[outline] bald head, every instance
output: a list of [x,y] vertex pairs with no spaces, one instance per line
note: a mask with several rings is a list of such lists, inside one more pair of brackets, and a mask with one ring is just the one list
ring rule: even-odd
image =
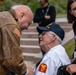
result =
[[12,6],[11,9],[13,9],[15,12],[18,19],[18,21],[20,25],[21,30],[28,29],[28,27],[31,23],[33,18],[33,14],[31,10],[28,6],[24,5],[14,5],[16,6]]

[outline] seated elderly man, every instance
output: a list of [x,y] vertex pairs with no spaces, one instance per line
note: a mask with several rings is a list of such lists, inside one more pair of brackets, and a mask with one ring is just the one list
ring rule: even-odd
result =
[[61,65],[65,65],[70,64],[70,60],[64,48],[61,44],[61,43],[64,38],[64,34],[65,36],[64,30],[57,24],[53,22],[53,23],[50,24],[45,27],[38,26],[37,29],[38,33],[39,31],[39,35],[40,43],[39,44],[42,49],[46,54],[45,54],[40,62],[40,63],[37,64],[36,67],[34,75],[57,75],[57,71],[58,69]]

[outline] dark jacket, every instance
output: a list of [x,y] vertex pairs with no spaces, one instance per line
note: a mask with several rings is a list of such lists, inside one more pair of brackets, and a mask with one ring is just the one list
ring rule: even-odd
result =
[[73,29],[75,37],[76,35],[76,22],[73,23]]
[[[51,22],[55,22],[56,14],[56,12],[55,7],[50,5],[50,8],[49,6],[49,5],[43,8],[41,7],[37,9],[36,10],[35,15],[33,21],[35,23],[37,23],[41,26],[45,26],[51,23]],[[48,20],[44,18],[44,17],[46,13],[48,14],[46,15],[50,15],[50,19]],[[47,10],[48,10],[49,11],[47,11]]]

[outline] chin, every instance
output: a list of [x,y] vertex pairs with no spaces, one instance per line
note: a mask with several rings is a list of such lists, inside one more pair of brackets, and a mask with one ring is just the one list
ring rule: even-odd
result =
[[45,46],[43,44],[39,44],[40,48],[41,47]]
[[42,43],[39,43],[40,46],[42,46]]

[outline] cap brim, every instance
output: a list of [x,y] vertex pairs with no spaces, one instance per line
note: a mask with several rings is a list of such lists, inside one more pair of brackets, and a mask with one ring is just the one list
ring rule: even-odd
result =
[[48,31],[48,28],[39,26],[38,25],[37,30],[39,33],[39,34],[43,32],[44,31]]

